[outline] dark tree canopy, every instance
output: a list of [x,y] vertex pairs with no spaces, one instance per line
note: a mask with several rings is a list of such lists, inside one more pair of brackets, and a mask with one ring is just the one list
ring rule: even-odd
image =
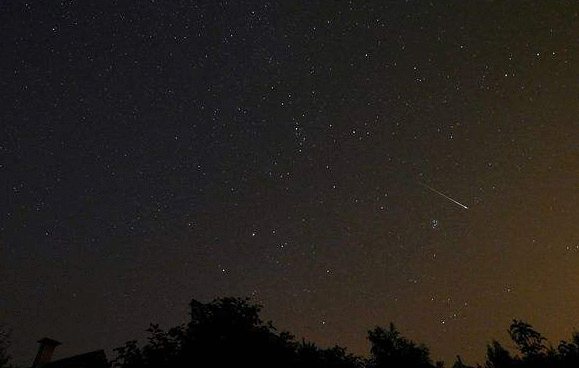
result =
[[253,366],[266,366],[275,361],[278,366],[285,366],[285,362],[291,362],[293,349],[292,336],[287,333],[278,333],[271,324],[266,324],[259,318],[260,306],[249,304],[247,299],[231,298],[224,298],[205,304],[192,300],[191,305],[191,321],[184,332],[183,357],[190,361],[197,361],[208,365],[228,366],[245,362]]
[[371,350],[371,357],[369,365],[376,368],[385,367],[422,367],[426,368],[433,367],[429,354],[429,350],[426,346],[417,344],[401,336],[400,332],[396,330],[395,326],[391,323],[388,330],[378,327],[370,331],[368,337],[372,345]]
[[485,364],[485,368],[501,368],[512,367],[515,361],[509,352],[497,341],[493,340],[491,344],[487,346],[487,350],[486,355],[487,359]]
[[[371,344],[370,356],[367,360],[349,353],[340,346],[324,349],[304,340],[297,343],[289,332],[278,332],[271,322],[264,322],[260,317],[261,306],[249,303],[249,299],[237,298],[221,298],[206,304],[195,300],[190,303],[190,323],[164,331],[157,324],[151,324],[148,330],[149,336],[146,344],[142,348],[134,341],[129,341],[122,347],[116,349],[117,357],[112,363],[113,368],[186,367],[225,367],[334,368],[444,368],[443,362],[432,363],[429,350],[425,345],[416,343],[406,338],[390,323],[388,328],[377,327],[368,332],[368,339]],[[574,332],[570,341],[561,341],[556,349],[547,346],[547,340],[528,323],[514,319],[507,331],[519,352],[512,353],[495,339],[487,345],[484,368],[533,368],[546,367],[579,368],[579,332]],[[0,337],[0,368],[7,368],[6,339],[4,335]],[[471,368],[458,356],[452,368]]]
[[571,342],[561,341],[557,349],[555,349],[547,345],[547,339],[538,332],[528,323],[521,320],[514,319],[509,327],[508,332],[521,355],[513,355],[498,342],[493,340],[492,344],[487,346],[487,358],[485,364],[485,368],[496,368],[515,367],[528,368],[551,367],[579,367],[579,335],[577,332],[573,333]]
[[541,334],[533,329],[531,325],[523,321],[514,319],[508,331],[511,338],[517,345],[518,348],[525,358],[537,358],[546,355],[547,349],[544,343],[546,340]]
[[330,349],[321,349],[314,344],[305,342],[299,343],[295,342],[292,335],[287,332],[278,332],[272,324],[263,322],[259,316],[261,306],[248,303],[248,299],[234,298],[222,298],[206,304],[195,300],[190,303],[191,311],[191,321],[185,326],[178,326],[166,332],[160,329],[158,325],[150,324],[148,344],[140,349],[134,340],[127,343],[124,347],[116,349],[118,356],[112,366],[120,368],[155,367],[240,367],[244,366],[255,367],[360,367],[360,358],[348,353],[345,349],[337,346]]
[[579,332],[575,331],[572,336],[571,341],[561,341],[557,348],[559,360],[562,364],[561,363],[561,367],[579,367]]

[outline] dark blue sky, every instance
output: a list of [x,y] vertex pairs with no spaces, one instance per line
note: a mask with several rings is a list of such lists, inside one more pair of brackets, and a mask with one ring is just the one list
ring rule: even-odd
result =
[[[56,357],[122,345],[127,340],[143,338],[149,321],[168,327],[187,321],[187,303],[193,298],[206,302],[216,297],[247,296],[264,306],[263,316],[280,328],[325,346],[339,344],[358,354],[367,354],[366,331],[393,321],[406,336],[429,345],[434,359],[452,360],[457,353],[470,363],[481,362],[487,341],[504,339],[511,318],[524,318],[555,343],[569,336],[579,317],[579,234],[577,230],[579,195],[578,63],[579,7],[571,1],[415,1],[272,1],[138,1],[129,5],[114,1],[32,3],[16,1],[0,4],[0,243],[0,322],[13,330],[15,363],[31,364],[39,338],[46,336],[62,341]],[[421,183],[469,207],[467,211]]]

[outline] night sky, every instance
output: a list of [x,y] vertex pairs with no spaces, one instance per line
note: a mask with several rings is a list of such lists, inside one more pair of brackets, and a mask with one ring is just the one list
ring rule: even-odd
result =
[[430,346],[433,359],[451,362],[458,353],[470,364],[484,361],[485,345],[493,339],[508,342],[507,329],[512,318],[523,318],[556,345],[579,325],[579,5],[573,1],[425,0],[355,1],[99,1],[1,1],[0,16],[0,323],[12,329],[14,363],[31,365],[41,336],[61,340],[55,359],[103,348],[112,359],[111,349],[131,339],[144,339],[150,321],[167,328],[188,321],[188,304],[192,298],[206,303],[217,297],[241,296],[263,305],[262,318],[326,348],[338,344],[357,354],[368,356],[367,330],[393,322],[407,337]]

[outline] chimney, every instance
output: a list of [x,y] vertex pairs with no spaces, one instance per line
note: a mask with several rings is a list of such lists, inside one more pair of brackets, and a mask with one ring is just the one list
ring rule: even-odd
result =
[[36,357],[32,366],[32,368],[36,368],[41,367],[50,362],[51,362],[54,350],[57,346],[61,344],[61,343],[55,340],[45,337],[37,342],[41,344]]

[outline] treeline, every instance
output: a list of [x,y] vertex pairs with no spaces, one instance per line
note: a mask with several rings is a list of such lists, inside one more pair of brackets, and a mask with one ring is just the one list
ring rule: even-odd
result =
[[[444,368],[443,362],[433,362],[429,350],[425,345],[416,343],[402,336],[392,323],[387,328],[377,327],[367,333],[371,345],[370,356],[366,358],[350,354],[344,347],[321,348],[310,342],[294,340],[294,336],[287,332],[279,332],[270,322],[266,323],[259,318],[260,306],[249,303],[249,299],[233,298],[221,298],[205,304],[195,300],[191,302],[191,321],[187,324],[164,331],[154,324],[150,325],[148,341],[142,348],[134,341],[127,342],[125,346],[115,349],[117,356],[111,363],[114,368],[165,367],[309,367],[372,368],[391,367]],[[508,331],[519,352],[511,353],[496,340],[487,345],[486,360],[480,368],[527,367],[579,367],[579,332],[574,332],[570,341],[561,341],[555,348],[529,324],[514,319]],[[458,357],[452,368],[470,368]]]
[[[111,368],[195,367],[249,367],[260,368],[264,367],[287,368],[293,367],[340,368],[395,368],[399,367],[418,368],[444,368],[443,362],[433,362],[428,348],[423,344],[418,344],[404,337],[392,323],[386,328],[376,327],[368,333],[367,337],[371,344],[369,357],[362,357],[349,353],[344,347],[322,348],[306,340],[296,341],[290,333],[277,330],[271,323],[262,321],[259,315],[261,307],[241,298],[221,298],[208,303],[202,303],[195,300],[191,301],[191,320],[188,324],[175,327],[165,331],[154,324],[150,324],[148,340],[142,347],[135,341],[129,341],[122,347],[115,349],[115,358],[110,362]],[[485,363],[475,365],[481,368],[498,368],[579,367],[579,332],[574,332],[570,341],[561,341],[555,348],[528,323],[514,319],[507,330],[518,351],[512,353],[496,340],[487,345]],[[12,367],[7,350],[9,343],[8,333],[0,327],[0,368]],[[471,368],[458,357],[451,368]]]

